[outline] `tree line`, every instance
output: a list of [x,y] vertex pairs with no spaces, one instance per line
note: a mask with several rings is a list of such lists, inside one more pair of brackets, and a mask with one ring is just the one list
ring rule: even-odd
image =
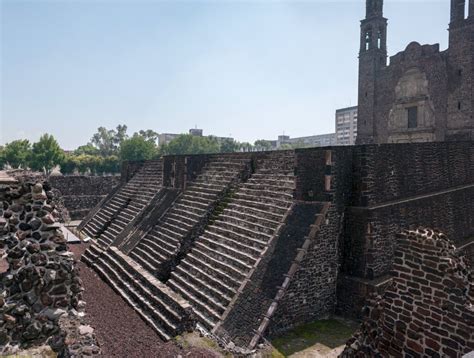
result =
[[122,161],[147,160],[154,159],[166,155],[217,153],[223,153],[271,149],[271,142],[263,140],[257,140],[253,145],[246,142],[241,143],[229,138],[220,139],[212,136],[195,136],[188,134],[183,134],[166,144],[158,145],[158,133],[152,130],[143,130],[127,135],[127,125],[119,125],[114,129],[108,129],[100,126],[87,144],[80,146],[73,151],[64,151],[53,136],[49,134],[43,134],[37,142],[31,144],[27,139],[13,141],[0,147],[0,169],[5,167],[29,169],[37,171],[43,171],[48,174],[57,166],[63,174],[85,173],[98,175],[108,173],[119,173]]

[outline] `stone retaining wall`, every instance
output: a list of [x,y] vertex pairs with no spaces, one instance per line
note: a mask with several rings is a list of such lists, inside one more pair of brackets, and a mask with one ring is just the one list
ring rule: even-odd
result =
[[[90,346],[89,352],[95,354],[100,352],[91,331],[82,334],[80,339],[65,338],[72,333],[67,327],[72,325],[79,326],[83,323],[77,312],[85,308],[82,299],[82,285],[72,253],[68,252],[67,243],[57,221],[59,214],[55,208],[50,185],[21,182],[19,184],[0,188],[0,250],[6,264],[5,271],[0,274],[0,351],[4,354],[11,354],[21,349],[44,344],[50,345],[52,349],[63,356],[68,352],[82,352],[80,341]],[[70,351],[68,345],[73,343],[77,344]],[[68,321],[66,325],[60,323]]]
[[50,176],[49,181],[52,187],[60,192],[62,198],[72,220],[78,220],[84,218],[90,210],[96,206],[114,187],[120,183],[121,176],[89,176],[79,175],[61,176]]
[[373,299],[365,309],[366,318],[355,336],[348,341],[342,357],[392,356],[397,357],[407,356],[414,357],[459,357],[474,350],[474,312],[472,308],[474,301],[474,288],[472,270],[463,257],[456,254],[454,245],[441,233],[428,229],[419,229],[415,231],[405,231],[397,236],[397,246],[392,274],[393,280],[383,295]]

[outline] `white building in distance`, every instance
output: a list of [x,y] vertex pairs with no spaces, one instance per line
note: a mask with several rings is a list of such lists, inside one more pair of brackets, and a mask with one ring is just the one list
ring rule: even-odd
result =
[[358,107],[354,106],[336,110],[335,120],[336,130],[336,145],[354,145],[356,141],[357,133],[357,129]]

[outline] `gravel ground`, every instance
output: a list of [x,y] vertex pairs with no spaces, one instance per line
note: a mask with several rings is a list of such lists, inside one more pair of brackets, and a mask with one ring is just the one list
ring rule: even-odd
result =
[[[101,280],[97,274],[83,263],[79,261],[80,275],[84,285],[84,299],[86,303],[86,318],[94,329],[104,357],[150,358],[155,357],[200,357],[205,358],[218,356],[213,352],[200,348],[182,349],[172,342],[163,342],[160,338],[120,296]],[[87,244],[75,244],[68,246],[78,260],[83,251],[87,248]]]

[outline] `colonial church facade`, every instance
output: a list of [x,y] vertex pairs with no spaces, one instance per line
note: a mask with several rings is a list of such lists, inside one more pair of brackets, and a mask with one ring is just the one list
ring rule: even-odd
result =
[[438,45],[421,45],[416,42],[410,43],[404,51],[392,56],[387,65],[387,20],[383,15],[383,0],[366,0],[366,18],[361,21],[359,68],[358,131],[357,144],[416,142],[462,140],[474,140],[474,0],[451,0],[451,20],[449,26],[449,48],[441,52]]

